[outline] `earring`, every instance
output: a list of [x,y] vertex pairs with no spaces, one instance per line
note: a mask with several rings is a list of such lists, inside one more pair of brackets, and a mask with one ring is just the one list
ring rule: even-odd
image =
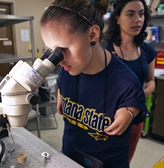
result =
[[93,46],[96,44],[95,40],[94,42],[93,40],[90,44]]

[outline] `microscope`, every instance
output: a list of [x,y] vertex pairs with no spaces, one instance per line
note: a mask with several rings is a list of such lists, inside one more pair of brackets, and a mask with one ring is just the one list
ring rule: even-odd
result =
[[0,114],[2,114],[7,117],[9,123],[11,127],[24,127],[27,123],[28,118],[28,114],[31,110],[32,109],[32,105],[34,105],[38,104],[39,100],[39,98],[36,92],[36,91],[41,85],[44,81],[47,76],[52,72],[53,72],[58,63],[64,59],[64,57],[60,48],[56,48],[52,53],[49,49],[46,49],[43,53],[40,58],[37,58],[32,66],[21,60],[15,65],[9,73],[3,79],[0,84],[0,89],[2,102],[0,104]]

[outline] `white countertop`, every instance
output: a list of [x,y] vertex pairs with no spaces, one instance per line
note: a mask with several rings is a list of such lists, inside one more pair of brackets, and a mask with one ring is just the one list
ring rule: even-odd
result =
[[154,76],[157,77],[163,75],[164,75],[164,69],[159,69],[155,68],[154,72]]

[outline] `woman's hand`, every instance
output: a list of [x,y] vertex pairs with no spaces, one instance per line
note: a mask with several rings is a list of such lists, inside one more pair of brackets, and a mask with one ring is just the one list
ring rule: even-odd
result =
[[57,99],[57,110],[59,114],[63,115],[62,106],[62,100],[60,94],[60,90],[58,88]]
[[150,82],[145,83],[146,88],[145,86],[144,88],[143,91],[144,89],[145,98],[148,98],[150,94],[154,91],[155,87],[155,81],[153,80],[148,81]]
[[[104,130],[105,133],[109,135],[120,135],[127,129],[131,122],[133,118],[125,107],[123,107],[117,110],[115,115],[114,117],[114,121],[110,126],[105,129]],[[136,108],[131,107],[127,107],[133,114],[135,117],[140,111],[140,110]]]

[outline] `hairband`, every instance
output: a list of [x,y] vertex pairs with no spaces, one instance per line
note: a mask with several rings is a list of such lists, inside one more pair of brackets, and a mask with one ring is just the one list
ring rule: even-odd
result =
[[94,26],[93,25],[85,16],[74,10],[70,8],[58,5],[52,4],[50,5],[53,7],[57,7],[68,11],[74,13],[78,14],[79,16],[80,17],[86,21],[90,26]]

